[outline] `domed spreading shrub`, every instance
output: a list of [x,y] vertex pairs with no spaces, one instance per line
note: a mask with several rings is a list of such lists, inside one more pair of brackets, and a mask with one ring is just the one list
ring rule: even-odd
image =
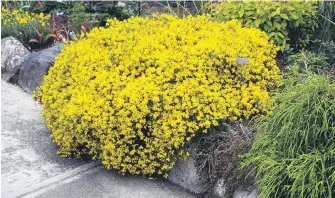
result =
[[[55,63],[44,80],[39,93],[40,99],[44,106],[43,112],[48,127],[52,132],[52,138],[60,147],[59,154],[63,156],[79,157],[84,154],[100,159],[107,168],[113,168],[125,173],[152,175],[163,174],[172,168],[179,156],[184,156],[183,145],[192,138],[197,131],[204,131],[213,125],[217,125],[217,120],[222,119],[236,120],[267,112],[269,108],[268,97],[268,90],[277,86],[281,79],[274,57],[276,53],[266,34],[256,29],[241,28],[237,22],[222,23],[212,22],[208,16],[189,17],[182,19],[165,15],[148,18],[132,18],[126,21],[110,20],[107,28],[94,29],[84,38],[66,47],[56,59]],[[250,64],[236,63],[237,56],[249,58]]]

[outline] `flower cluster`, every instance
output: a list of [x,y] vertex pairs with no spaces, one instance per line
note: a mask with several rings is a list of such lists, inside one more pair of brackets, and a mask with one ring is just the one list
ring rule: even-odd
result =
[[30,49],[31,45],[30,41],[36,39],[43,37],[51,33],[51,30],[48,24],[49,24],[50,15],[46,15],[42,13],[37,14],[28,12],[21,9],[9,11],[2,7],[1,12],[1,24],[2,22],[1,31],[1,38],[6,38],[4,37],[12,36],[16,38],[22,42],[24,46]]
[[5,10],[7,9],[3,8],[1,10],[1,16],[2,24],[4,25],[17,24],[26,24],[30,21],[35,21],[40,23],[43,27],[46,26],[46,22],[50,19],[50,15],[44,15],[44,13],[34,14],[36,13],[30,13],[21,9],[15,10],[9,11],[11,10]]
[[[269,90],[281,84],[281,76],[275,60],[276,52],[265,33],[256,29],[240,27],[237,21],[225,23],[212,22],[209,16],[188,17],[181,19],[167,15],[154,16],[150,18],[133,17],[125,21],[109,20],[106,28],[95,28],[82,39],[64,48],[45,78],[37,94],[44,107],[43,112],[48,127],[52,132],[53,141],[60,147],[59,154],[63,156],[79,157],[83,154],[92,156],[93,159],[101,159],[106,168],[114,168],[123,173],[150,175],[164,175],[172,168],[179,157],[186,155],[183,147],[199,130],[204,132],[212,126],[216,126],[219,120],[234,120],[267,113],[269,109]],[[249,64],[236,62],[238,57],[249,58]]]

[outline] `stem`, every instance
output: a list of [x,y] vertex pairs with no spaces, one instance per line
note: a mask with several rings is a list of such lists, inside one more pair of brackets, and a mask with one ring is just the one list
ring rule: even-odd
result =
[[321,14],[318,14],[329,22],[333,24],[334,26],[335,24],[335,23]]
[[192,1],[195,8],[197,12],[198,14],[199,12],[199,10],[195,3],[195,0]]
[[200,10],[201,8],[200,12],[201,10],[200,14],[203,14],[203,10],[204,4],[203,0],[200,0],[200,5],[201,7]]
[[181,16],[180,11],[180,4],[179,0],[176,0],[177,8],[177,16],[180,17]]

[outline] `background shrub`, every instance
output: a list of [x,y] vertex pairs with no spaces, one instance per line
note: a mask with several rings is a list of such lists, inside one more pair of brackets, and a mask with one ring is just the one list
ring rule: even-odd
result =
[[304,1],[280,2],[262,1],[264,2],[252,1],[224,1],[220,3],[212,5],[212,14],[215,20],[228,21],[234,19],[238,19],[244,26],[258,28],[266,32],[272,41],[283,51],[291,47],[296,48],[301,48],[306,46],[309,42],[314,33],[314,31],[318,24],[316,16],[318,7],[316,2]]
[[260,188],[260,197],[293,197],[330,198],[335,196],[335,101],[335,83],[324,77],[308,72],[303,74],[295,72],[291,77],[286,80],[284,90],[275,97],[276,102],[278,106],[274,107],[272,115],[261,120],[257,134],[250,153],[247,154],[242,166],[247,167],[251,164],[256,175],[257,182]]
[[[120,20],[124,20],[130,17],[132,15],[124,9],[117,6],[117,2],[116,1],[112,2],[76,2],[73,7],[69,11],[69,28],[75,32],[79,36],[82,31],[82,27],[84,23],[86,27],[89,30],[95,27],[101,26],[105,26],[106,22],[109,18],[113,18],[115,17]],[[94,3],[96,5],[90,5]],[[88,9],[88,5],[90,8]],[[99,4],[97,4],[100,3],[100,7]]]
[[[188,17],[183,19],[165,15],[148,18],[135,17],[125,21],[109,20],[107,28],[95,28],[82,39],[66,47],[56,59],[55,64],[49,71],[39,92],[40,99],[44,106],[43,112],[48,127],[52,132],[52,139],[60,146],[59,155],[64,156],[72,156],[79,157],[83,154],[90,154],[93,159],[100,158],[107,168],[113,168],[125,173],[152,175],[163,174],[172,168],[178,156],[184,156],[183,146],[199,131],[205,131],[212,126],[216,126],[219,119],[234,120],[267,113],[269,106],[268,100],[269,90],[278,86],[281,82],[281,77],[275,61],[276,52],[265,33],[255,29],[241,28],[236,21],[224,24],[211,21],[209,16]],[[236,57],[248,57],[250,64],[236,63]]]

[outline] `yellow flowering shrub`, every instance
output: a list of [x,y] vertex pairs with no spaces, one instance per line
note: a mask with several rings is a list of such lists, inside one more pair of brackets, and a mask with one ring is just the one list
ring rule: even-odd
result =
[[[150,18],[131,18],[125,21],[109,20],[107,28],[95,28],[82,39],[65,47],[56,60],[38,91],[37,96],[44,106],[43,113],[48,127],[52,132],[52,139],[60,148],[58,153],[62,156],[79,157],[84,154],[101,160],[106,167],[116,169],[123,173],[150,175],[163,175],[174,166],[177,159],[187,153],[181,148],[199,131],[204,131],[218,124],[218,120],[235,120],[269,112],[269,90],[278,86],[281,82],[281,76],[275,60],[276,50],[265,33],[256,29],[240,27],[236,21],[221,23],[211,21],[209,16],[189,17],[182,19],[167,15],[154,16]],[[249,58],[249,64],[236,62],[237,57]]]
[[42,35],[46,36],[52,30],[48,27],[50,16],[43,13],[30,13],[22,9],[12,10],[6,10],[5,8],[1,8],[1,38],[4,38],[10,36],[16,37],[18,39],[27,47],[29,47],[29,40],[38,38]]

